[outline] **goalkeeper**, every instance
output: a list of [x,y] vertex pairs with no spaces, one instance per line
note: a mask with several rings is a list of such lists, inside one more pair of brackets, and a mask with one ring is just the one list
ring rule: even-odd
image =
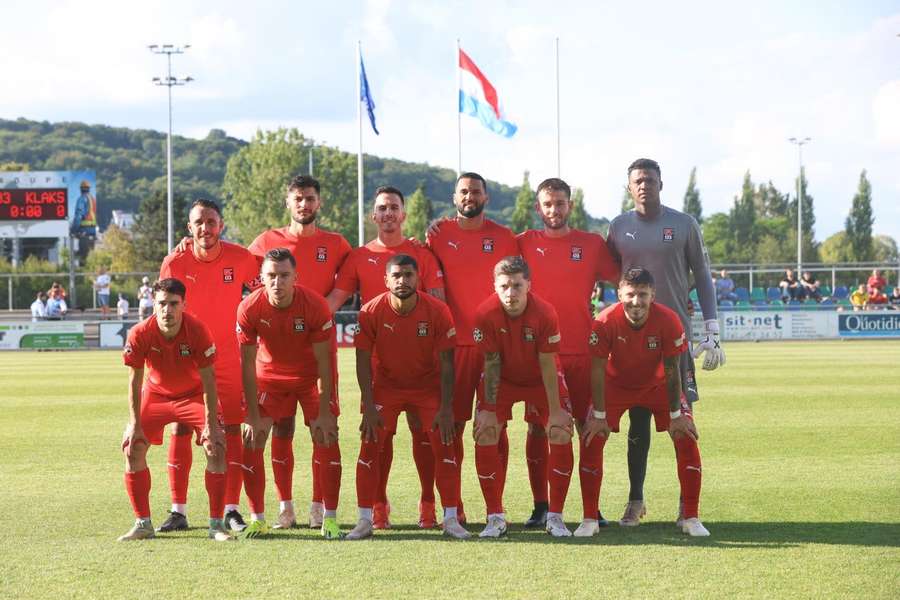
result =
[[[715,291],[711,278],[707,255],[698,223],[693,217],[661,204],[660,195],[663,185],[659,163],[649,159],[638,159],[628,167],[628,190],[635,203],[635,209],[615,218],[610,224],[607,245],[624,272],[636,267],[642,267],[653,273],[656,280],[656,301],[675,311],[684,326],[688,340],[692,340],[690,319],[687,309],[691,273],[695,282],[704,320],[704,330],[701,343],[695,346],[693,352],[681,355],[680,368],[684,394],[691,405],[699,399],[694,373],[694,359],[703,355],[703,369],[712,371],[726,362],[720,340]],[[629,500],[619,524],[626,526],[637,526],[646,512],[643,489],[651,436],[650,425],[651,411],[641,407],[629,409],[628,464],[630,485]],[[679,504],[677,522],[682,519],[683,503]]]

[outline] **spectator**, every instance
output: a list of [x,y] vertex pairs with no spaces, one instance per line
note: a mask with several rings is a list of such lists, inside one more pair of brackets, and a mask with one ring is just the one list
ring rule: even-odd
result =
[[105,319],[109,316],[110,304],[110,293],[111,277],[107,272],[106,268],[101,266],[98,270],[98,274],[94,281],[93,287],[96,290],[98,303],[101,310],[101,320]]
[[797,299],[801,297],[801,288],[798,280],[792,269],[789,268],[785,270],[785,275],[779,284],[782,292],[782,300],[786,302],[791,299]]
[[142,320],[146,319],[153,311],[153,294],[149,277],[144,276],[142,280],[142,284],[138,291],[138,296],[139,319]]
[[800,290],[802,297],[811,298],[817,302],[821,302],[822,298],[821,292],[819,290],[820,282],[811,272],[807,271],[803,273],[800,282]]
[[893,289],[892,294],[888,297],[889,307],[895,310],[900,310],[900,284]]
[[37,293],[35,301],[32,303],[31,308],[32,321],[36,322],[45,319],[47,316],[47,306],[48,296],[46,292],[41,291]]
[[881,288],[875,288],[869,295],[867,309],[883,309],[887,307],[889,301],[887,296]]
[[48,297],[54,297],[55,295],[62,298],[63,300],[67,299],[67,292],[65,288],[58,282],[54,281],[51,286],[51,288],[47,291]]
[[60,320],[66,317],[67,311],[67,304],[59,288],[51,288],[51,293],[48,298],[47,305],[47,320]]
[[857,289],[850,296],[850,301],[854,310],[864,310],[867,306],[869,298],[865,284],[860,284]]
[[720,273],[720,277],[714,281],[718,303],[724,300],[733,301],[739,300],[735,291],[735,285],[733,281],[729,276],[727,270],[723,269]]
[[887,284],[886,280],[878,269],[873,269],[872,275],[868,279],[866,286],[867,290],[870,295],[876,290],[884,290]]
[[118,293],[117,312],[119,319],[126,320],[129,315],[129,302],[122,293]]

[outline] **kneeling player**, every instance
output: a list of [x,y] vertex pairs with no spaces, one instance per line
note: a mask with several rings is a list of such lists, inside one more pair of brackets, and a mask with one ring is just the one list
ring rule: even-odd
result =
[[618,432],[620,416],[630,408],[641,407],[652,411],[658,432],[668,430],[675,446],[678,474],[684,506],[682,516],[675,524],[690,536],[708,536],[709,532],[698,519],[699,498],[701,486],[701,460],[697,443],[698,435],[689,407],[683,396],[678,358],[687,348],[684,330],[676,313],[663,305],[654,302],[655,293],[652,275],[644,268],[632,268],[623,275],[618,290],[620,302],[602,311],[593,324],[589,342],[592,355],[592,388],[594,409],[583,431],[586,443],[599,442],[603,445],[611,431]]
[[479,404],[475,422],[476,469],[487,507],[487,524],[479,537],[499,537],[507,532],[502,500],[506,471],[498,446],[501,433],[510,417],[513,403],[525,402],[525,420],[547,429],[550,445],[549,470],[550,502],[546,525],[547,532],[556,537],[572,536],[561,517],[573,469],[572,419],[568,406],[568,395],[559,367],[558,353],[560,338],[557,313],[552,305],[530,292],[529,267],[520,256],[503,258],[494,268],[494,294],[478,306],[473,337],[485,355],[484,382],[484,401]]
[[[208,329],[198,320],[184,312],[185,286],[180,280],[168,278],[156,282],[152,288],[155,316],[139,323],[130,330],[124,350],[124,363],[130,367],[129,382],[130,420],[123,438],[122,447],[126,457],[125,485],[137,520],[132,529],[121,537],[119,541],[146,539],[156,537],[150,520],[149,499],[151,479],[146,459],[149,444],[160,445],[166,424],[177,422],[192,427],[207,454],[206,487],[209,498],[210,520],[209,537],[218,541],[232,540],[223,525],[225,481],[225,449],[224,434],[217,420],[217,397],[213,366],[216,356],[216,349]],[[144,380],[144,365],[149,367],[148,377]]]
[[470,535],[458,522],[458,494],[460,471],[454,450],[453,397],[455,331],[449,309],[444,303],[426,294],[417,293],[418,265],[410,255],[398,254],[386,263],[385,282],[389,289],[364,305],[359,314],[359,331],[355,338],[357,373],[363,406],[362,439],[356,473],[359,514],[358,525],[347,535],[348,540],[371,537],[373,529],[373,509],[380,479],[378,458],[386,439],[394,434],[400,411],[412,413],[427,431],[433,457],[436,482],[444,509],[443,534],[461,539]]
[[[237,308],[238,339],[241,345],[242,373],[244,396],[247,400],[247,425],[244,438],[244,484],[251,511],[251,522],[243,532],[246,537],[256,537],[269,532],[264,516],[265,470],[263,458],[266,441],[274,423],[293,419],[299,402],[312,438],[314,459],[320,466],[315,472],[323,491],[325,510],[321,531],[325,539],[337,539],[341,537],[336,515],[340,487],[341,467],[336,418],[339,411],[333,399],[331,337],[333,333],[331,313],[323,297],[297,283],[296,260],[286,248],[276,248],[266,253],[261,270],[262,288],[247,296]],[[322,392],[318,390],[317,379],[322,381]]]

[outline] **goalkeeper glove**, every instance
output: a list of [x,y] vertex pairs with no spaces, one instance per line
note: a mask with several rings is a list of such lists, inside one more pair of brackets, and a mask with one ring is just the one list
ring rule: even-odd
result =
[[702,368],[705,370],[713,370],[720,366],[724,366],[726,361],[724,352],[721,345],[719,330],[719,325],[717,319],[705,320],[705,338],[694,349],[693,356],[696,360],[705,352]]

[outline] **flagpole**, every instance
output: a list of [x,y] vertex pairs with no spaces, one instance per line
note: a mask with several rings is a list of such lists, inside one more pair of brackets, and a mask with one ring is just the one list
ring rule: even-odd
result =
[[456,100],[457,125],[458,135],[458,152],[457,175],[458,177],[462,172],[461,168],[462,158],[462,154],[461,117],[461,113],[459,105],[459,99],[461,87],[461,70],[459,65],[460,61],[460,39],[457,38],[456,43],[456,47],[454,67],[456,72],[456,88],[455,92]]
[[364,245],[364,220],[363,216],[364,206],[363,198],[364,190],[363,178],[364,174],[363,167],[363,145],[362,110],[362,95],[361,82],[362,76],[361,67],[362,63],[361,50],[361,43],[358,39],[357,46],[356,67],[357,73],[356,82],[357,90],[356,99],[358,123],[358,137],[357,175],[358,179],[357,189],[358,195],[358,244],[360,247]]
[[556,122],[557,144],[557,177],[561,177],[561,161],[560,108],[560,85],[559,62],[559,37],[556,37],[555,42],[556,72]]

